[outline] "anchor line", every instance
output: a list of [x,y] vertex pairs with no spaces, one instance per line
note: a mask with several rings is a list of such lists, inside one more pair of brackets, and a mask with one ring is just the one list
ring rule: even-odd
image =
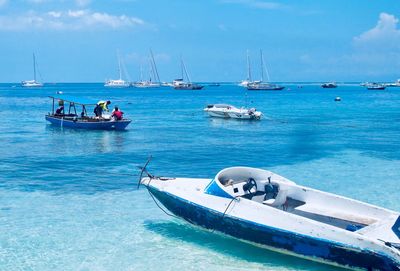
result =
[[174,218],[180,219],[179,218],[179,217],[168,212],[162,208],[151,193],[148,188],[152,179],[151,177],[149,181],[149,182],[146,187],[149,194],[153,200],[154,202],[160,210],[162,210],[165,214]]
[[[233,198],[232,199],[227,206],[222,216],[221,215],[221,219],[220,221],[221,223],[224,218],[226,214],[226,213],[233,201],[240,197],[241,196],[236,196]],[[214,232],[216,230],[214,229],[210,232]]]

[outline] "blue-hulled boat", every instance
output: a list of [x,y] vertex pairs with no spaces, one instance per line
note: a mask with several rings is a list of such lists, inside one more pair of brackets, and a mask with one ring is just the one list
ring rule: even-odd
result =
[[320,262],[357,270],[400,270],[400,213],[334,194],[324,192],[299,185],[283,177],[266,170],[246,167],[233,167],[222,170],[212,179],[154,177],[150,175],[140,181],[149,191],[158,200],[173,214],[193,224],[220,232],[264,247],[276,251]]
[[[79,129],[102,130],[123,130],[131,123],[131,119],[125,119],[117,120],[108,115],[103,117],[92,117],[88,116],[87,109],[89,107],[93,107],[97,105],[97,102],[89,99],[74,97],[63,95],[49,97],[52,99],[52,113],[48,113],[45,117],[47,121],[54,125],[61,127],[74,128]],[[55,101],[61,102],[63,109],[55,111]],[[76,105],[81,106],[82,110],[80,114],[77,113]],[[66,102],[68,105],[68,109],[63,108]]]

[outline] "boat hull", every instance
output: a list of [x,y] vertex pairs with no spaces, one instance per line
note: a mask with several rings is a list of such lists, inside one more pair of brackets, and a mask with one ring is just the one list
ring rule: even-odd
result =
[[131,120],[111,121],[88,122],[70,120],[54,117],[48,115],[44,118],[52,124],[61,127],[71,128],[78,129],[101,130],[123,130],[130,124]]
[[280,86],[278,87],[255,87],[247,86],[247,89],[253,91],[280,91],[284,89],[285,87]]
[[242,240],[248,241],[263,246],[268,249],[309,259],[314,261],[323,262],[328,264],[341,266],[349,268],[369,270],[400,270],[400,267],[395,260],[385,255],[373,251],[357,248],[352,246],[314,237],[302,235],[246,220],[233,217],[215,211],[174,195],[167,192],[161,191],[152,186],[148,186],[149,191],[170,211],[177,216],[191,223],[204,228],[215,230]]

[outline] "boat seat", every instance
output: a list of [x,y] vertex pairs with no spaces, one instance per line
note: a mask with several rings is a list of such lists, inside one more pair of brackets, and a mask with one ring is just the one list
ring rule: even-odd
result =
[[277,207],[281,206],[285,204],[287,200],[287,196],[289,191],[288,187],[283,186],[285,185],[281,185],[280,184],[279,189],[277,196],[274,198],[268,199],[263,201],[263,204],[265,204],[270,206]]

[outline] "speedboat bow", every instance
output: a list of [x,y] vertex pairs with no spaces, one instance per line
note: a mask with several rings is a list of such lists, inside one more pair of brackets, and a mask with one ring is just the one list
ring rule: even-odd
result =
[[155,177],[150,175],[140,181],[159,202],[175,215],[193,224],[216,231],[280,252],[316,261],[358,270],[400,270],[400,220],[399,213],[352,199],[302,186],[267,170],[245,167],[233,167],[222,170],[212,179]]

